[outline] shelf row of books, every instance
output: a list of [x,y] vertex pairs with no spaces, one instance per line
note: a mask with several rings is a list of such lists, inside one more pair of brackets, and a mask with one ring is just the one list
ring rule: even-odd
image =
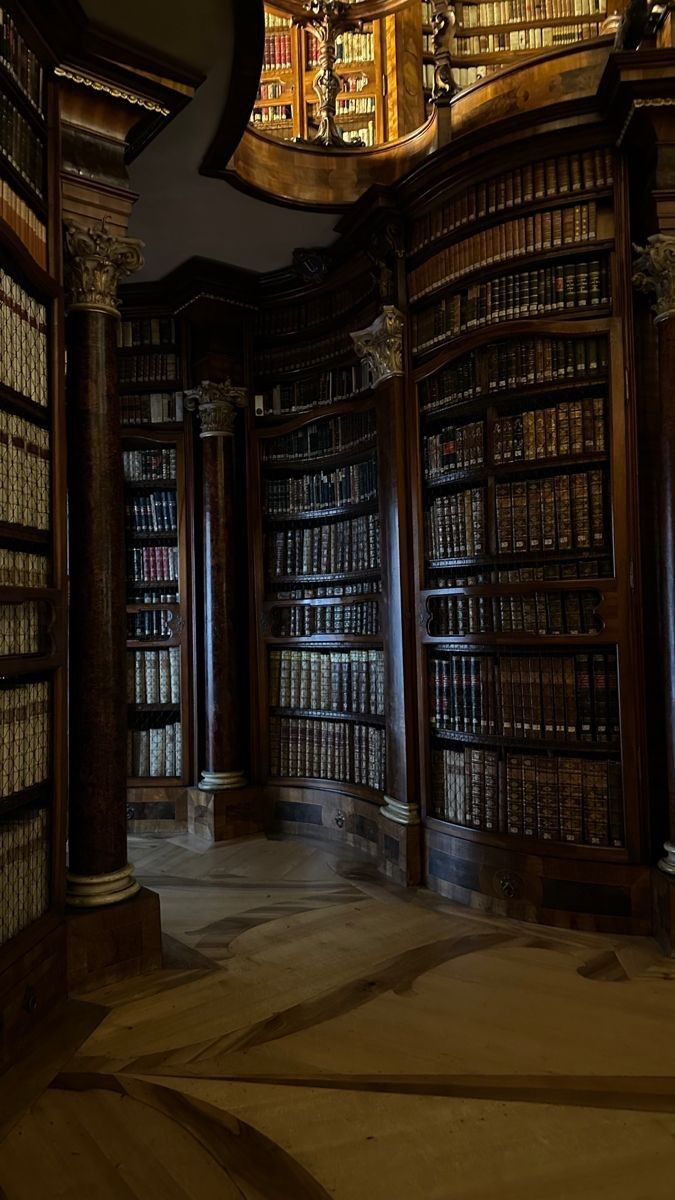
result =
[[125,356],[121,356],[118,360],[119,379],[121,384],[138,383],[151,383],[157,381],[173,382],[180,378],[180,358],[175,352],[165,353],[142,353]]
[[132,584],[159,582],[178,581],[178,547],[169,545],[150,546],[128,548],[126,557],[127,567],[127,581]]
[[156,480],[175,481],[177,470],[177,453],[174,447],[157,447],[152,449],[134,450],[122,450],[124,476],[128,482],[151,482]]
[[0,382],[41,406],[48,406],[48,361],[47,312],[45,306],[35,299],[8,271],[0,266],[0,341],[4,350],[0,358]]
[[275,70],[287,70],[291,68],[293,63],[292,46],[292,37],[290,32],[266,33],[264,41],[264,48],[262,70],[266,71]]
[[446,297],[413,316],[413,351],[418,354],[475,328],[512,320],[525,319],[572,310],[588,310],[610,305],[608,261],[604,259],[567,261],[488,279]]
[[[260,346],[256,352],[257,375],[275,378],[297,370],[307,371],[327,364],[347,361],[348,367],[334,367],[338,379],[341,370],[350,371],[354,355],[354,347],[348,332],[344,330],[322,336],[314,336],[311,340],[301,341],[300,336],[289,340],[288,344],[270,347]],[[379,313],[377,302],[373,299],[355,316],[354,323],[362,328],[370,324]],[[326,366],[325,375],[331,375],[330,367]],[[304,331],[301,327],[297,332],[304,337]]]
[[45,555],[22,551],[0,546],[0,586],[7,586],[37,588],[45,588],[49,585],[50,571],[50,565],[49,560]]
[[[355,32],[348,31],[336,38],[336,57],[335,66],[338,71],[342,65],[373,62],[375,53],[375,43],[373,31]],[[311,33],[306,32],[306,47],[307,65],[310,69],[315,68],[319,65],[320,43]]]
[[51,769],[51,688],[47,680],[27,683],[11,683],[0,688],[0,797],[8,797],[42,783],[49,777]]
[[377,462],[374,458],[348,465],[340,466],[331,471],[324,471],[298,476],[265,480],[264,485],[264,511],[268,516],[291,515],[305,511],[368,503],[377,498]]
[[177,533],[177,499],[175,490],[158,490],[145,493],[135,492],[126,496],[126,531],[132,535],[139,533]]
[[159,704],[169,704],[178,705],[180,701],[180,650],[177,646],[164,649],[129,651],[127,655],[127,698],[129,703],[146,705]]
[[434,575],[433,589],[463,588],[509,584],[519,584],[543,581],[578,579],[601,579],[613,577],[612,557],[604,555],[599,557],[587,557],[558,561],[511,563],[507,568],[501,565],[461,566],[453,569],[441,568],[429,573]]
[[315,296],[309,301],[273,305],[258,313],[256,319],[256,335],[263,339],[269,339],[306,330],[323,322],[334,322],[346,312],[358,306],[360,302],[366,302],[372,293],[373,285],[371,274],[365,274],[352,279],[349,284]]
[[43,624],[41,620],[41,608],[38,602],[28,601],[21,603],[0,603],[0,656],[19,655],[34,655],[40,653],[43,647]]
[[282,82],[261,82],[258,89],[257,100],[273,100],[278,99],[288,90],[288,86]]
[[0,217],[14,232],[40,266],[46,269],[47,263],[47,236],[45,224],[17,194],[7,181],[0,179]]
[[184,414],[183,407],[183,394],[179,391],[171,393],[161,392],[145,394],[129,394],[120,396],[120,415],[122,425],[147,425],[173,423],[182,423]]
[[354,98],[337,97],[337,118],[349,116],[355,116],[371,114],[375,115],[376,107],[375,97],[371,96]]
[[420,385],[420,402],[423,413],[432,413],[437,410],[485,396],[496,396],[500,393],[545,385],[586,382],[590,385],[607,375],[607,342],[605,337],[545,337],[512,339],[491,343],[456,360]]
[[269,661],[269,693],[271,706],[296,709],[326,710],[335,713],[382,714],[384,710],[384,659],[382,650],[340,650],[338,651],[283,650],[270,650]]
[[175,345],[176,341],[176,331],[174,319],[168,317],[149,317],[145,318],[123,319],[118,325],[118,347],[123,348],[148,347],[157,347]]
[[613,157],[610,149],[603,147],[538,160],[496,175],[460,191],[414,221],[412,228],[409,252],[414,253],[464,226],[536,201],[544,202],[564,198],[575,193],[609,189],[613,182]]
[[168,720],[161,724],[155,724],[147,728],[134,728],[128,730],[127,739],[128,752],[127,771],[130,778],[180,778],[182,774],[182,729],[180,724],[174,720]]
[[308,600],[357,596],[381,592],[381,579],[370,579],[345,582],[332,581],[327,584],[292,587],[288,586],[269,588],[270,598],[277,600]]
[[298,575],[349,573],[380,568],[380,542],[379,519],[376,514],[368,514],[360,517],[312,526],[269,532],[266,541],[266,554],[268,574],[271,578]]
[[597,591],[559,591],[533,592],[528,594],[488,596],[465,596],[459,595],[430,597],[428,601],[429,615],[428,632],[433,637],[499,634],[525,634],[535,636],[573,636],[595,634],[601,630],[602,623],[595,613],[601,598]]
[[312,459],[353,451],[357,453],[374,442],[375,434],[375,411],[371,408],[362,413],[352,413],[317,422],[309,423],[290,433],[260,441],[262,463],[271,464],[292,460],[302,463]]
[[48,430],[0,409],[0,521],[20,526],[29,527],[44,531],[48,530],[50,525],[50,435]]
[[0,817],[0,874],[3,884],[0,894],[0,947],[47,912],[50,906],[51,824],[49,811],[42,807],[32,806]]
[[0,91],[0,168],[3,161],[9,164],[19,178],[27,184],[38,199],[42,201],[44,196],[45,160],[43,139],[6,94]]
[[385,743],[384,730],[372,725],[326,719],[270,717],[270,773],[272,777],[324,779],[367,786],[380,792],[384,789]]
[[42,114],[44,107],[43,87],[44,83],[43,69],[38,59],[22,37],[11,14],[3,5],[0,9],[0,62],[15,81],[23,94],[37,112]]
[[604,17],[606,13],[606,0],[482,0],[478,2],[467,0],[458,0],[455,6],[457,22],[464,29],[474,27],[552,21],[558,21],[565,18],[587,16]]
[[[173,609],[151,609],[147,611],[128,613],[127,618],[127,639],[135,641],[155,641],[168,640],[174,637],[176,633],[175,624],[175,613]],[[167,597],[171,602],[175,601],[175,595]]]
[[583,759],[579,757],[506,754],[503,761],[497,751],[465,747],[459,750],[435,749],[432,755],[432,815],[462,827],[513,836],[577,845],[622,847],[624,843],[624,821],[620,763],[610,760]]
[[[410,301],[414,302],[447,284],[453,283],[464,276],[488,266],[548,250],[595,241],[598,236],[598,207],[595,200],[559,208],[542,210],[529,215],[494,225],[452,245],[429,258],[409,274]],[[607,238],[612,236],[611,220],[606,220],[600,230],[600,236]]]
[[507,53],[522,51],[533,51],[569,45],[579,41],[592,39],[599,36],[600,25],[596,22],[539,26],[533,28],[515,29],[499,33],[464,34],[462,30],[457,36],[455,43],[457,55],[476,56],[484,54]]
[[483,487],[468,489],[439,497],[430,504],[425,521],[425,540],[427,557],[434,560],[463,556],[474,557],[487,553],[485,510],[485,493]]
[[252,114],[250,119],[254,125],[277,125],[283,123],[290,123],[293,119],[293,105],[289,104],[267,105],[263,107],[254,107]]
[[374,124],[369,124],[355,128],[342,129],[343,135],[347,141],[357,145],[360,143],[366,147],[372,147],[375,143],[375,129]]
[[429,655],[429,696],[431,725],[434,730],[529,741],[533,740],[574,742],[594,744],[617,744],[619,736],[619,712],[616,650],[563,655],[465,654]]
[[326,605],[278,608],[274,614],[274,635],[278,637],[309,637],[319,635],[374,636],[380,633],[380,608],[377,601],[365,601],[360,603],[337,605]]
[[425,437],[423,443],[423,452],[425,479],[430,482],[453,470],[470,468],[484,464],[484,443],[485,425],[482,421],[470,422],[460,426],[445,426],[441,432]]
[[601,469],[557,475],[543,479],[500,484],[496,485],[496,520],[497,546],[500,553],[579,550],[603,547],[606,539],[604,481]]
[[357,364],[332,369],[313,376],[276,385],[269,390],[255,396],[255,410],[257,416],[290,414],[350,399],[368,390],[373,382],[367,362],[363,361]]

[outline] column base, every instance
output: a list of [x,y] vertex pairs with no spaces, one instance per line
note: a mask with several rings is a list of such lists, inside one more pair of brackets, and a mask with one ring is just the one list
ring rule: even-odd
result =
[[124,903],[110,907],[69,912],[66,918],[68,993],[87,993],[124,979],[131,978],[162,967],[160,906],[159,895],[145,888],[139,888],[131,898]]
[[420,822],[420,815],[418,805],[396,800],[393,798],[385,795],[385,804],[380,810],[382,817],[401,825],[418,825]]
[[263,809],[257,789],[244,787],[237,789],[207,791],[201,782],[197,788],[188,789],[187,798],[187,823],[189,832],[211,843],[231,840],[261,832],[265,826]]
[[236,770],[227,772],[212,772],[202,771],[202,778],[197,786],[199,790],[210,793],[217,792],[223,790],[232,790],[244,788],[246,784],[245,774],[241,771]]
[[665,855],[658,863],[658,869],[665,874],[671,876],[675,881],[675,844],[668,842],[664,843]]
[[127,864],[124,868],[108,874],[83,876],[67,872],[66,902],[69,907],[80,908],[96,908],[118,904],[131,898],[140,891],[140,885],[133,877],[133,865]]

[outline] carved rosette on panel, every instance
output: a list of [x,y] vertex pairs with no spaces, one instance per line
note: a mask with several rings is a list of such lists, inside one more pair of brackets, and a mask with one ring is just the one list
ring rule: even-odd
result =
[[454,48],[456,21],[454,6],[447,0],[432,0],[433,10],[433,20],[434,84],[431,97],[433,103],[439,106],[446,105],[459,90],[453,76],[452,65],[452,55]]
[[143,243],[135,239],[117,237],[107,233],[104,220],[100,229],[90,227],[86,228],[75,223],[67,223],[65,231],[65,237],[69,310],[86,310],[103,312],[113,316],[119,316],[117,291],[120,279],[133,273],[143,265],[142,249]]
[[403,331],[404,323],[402,315],[393,305],[385,305],[381,314],[369,327],[351,334],[357,355],[367,361],[371,371],[373,388],[391,378],[403,375]]
[[675,235],[657,234],[648,238],[645,247],[634,247],[638,255],[634,265],[633,283],[640,290],[654,296],[653,310],[656,322],[662,322],[675,316]]
[[246,407],[248,396],[245,388],[235,387],[229,379],[221,383],[205,381],[195,388],[189,390],[184,393],[184,403],[186,408],[197,413],[200,421],[200,438],[204,439],[212,437],[233,437],[237,410]]

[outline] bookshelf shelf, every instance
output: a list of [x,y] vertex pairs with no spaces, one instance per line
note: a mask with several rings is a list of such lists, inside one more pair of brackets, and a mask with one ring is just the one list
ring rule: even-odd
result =
[[47,210],[41,190],[30,184],[7,156],[5,152],[0,151],[0,179],[4,177],[14,190],[41,219],[47,219]]
[[[300,584],[306,583],[310,585],[315,584],[352,582],[376,579],[380,578],[380,568],[374,568],[351,572],[346,571],[338,572],[300,574],[285,576],[270,576],[269,582],[270,586],[281,587],[285,585]],[[356,597],[349,597],[353,600]]]
[[[41,296],[52,297],[60,295],[60,285],[44,269],[29,248],[7,221],[0,217],[0,248],[10,255],[20,273],[24,276],[28,282]],[[0,159],[0,180],[2,176],[2,159]]]
[[302,788],[319,791],[330,791],[338,796],[342,795],[359,798],[379,806],[383,803],[383,792],[364,785],[327,777],[316,778],[295,776],[278,776],[268,775],[266,782],[276,788]]
[[616,756],[620,755],[620,747],[617,742],[592,743],[558,739],[529,739],[499,735],[484,735],[432,728],[430,736],[439,741],[452,742],[478,746],[498,746],[507,749],[519,749],[533,752],[538,751],[560,754],[589,755]]
[[276,525],[285,525],[297,523],[329,520],[333,518],[354,517],[377,511],[377,501],[369,501],[364,503],[330,507],[323,509],[311,509],[293,513],[277,514],[264,514],[265,523],[271,526]]
[[276,707],[270,707],[270,715],[282,717],[298,717],[334,721],[343,721],[384,727],[385,719],[383,715],[317,709]]
[[31,400],[7,385],[0,383],[0,407],[7,411],[12,412],[42,426],[49,427],[51,416],[49,408]]
[[152,531],[145,532],[127,529],[127,536],[128,540],[145,542],[164,541],[171,541],[175,542],[178,536],[178,529]]
[[460,414],[466,415],[492,407],[497,414],[511,412],[519,402],[527,406],[535,404],[540,400],[546,401],[552,399],[559,401],[581,394],[593,393],[607,387],[608,379],[605,374],[595,374],[587,380],[555,380],[546,384],[525,386],[506,390],[491,391],[456,403],[451,403],[431,409],[421,408],[420,415],[424,422],[430,424],[437,421],[445,421]]
[[0,819],[26,808],[45,808],[49,806],[50,802],[51,783],[47,781],[9,795],[0,799]]
[[32,124],[36,131],[46,137],[47,129],[46,119],[25,91],[4,62],[0,58],[0,87],[5,95],[9,96],[14,104],[19,108],[23,116]]
[[487,330],[491,339],[502,337],[512,328],[515,335],[517,329],[522,327],[530,332],[537,332],[536,325],[541,323],[542,331],[547,323],[555,319],[556,322],[577,321],[586,317],[598,320],[611,316],[611,305],[607,304],[596,305],[533,315],[528,321],[520,317],[482,324],[462,331],[455,335],[443,335],[442,344],[443,350],[439,349],[440,343],[413,350],[413,355],[418,364],[424,364],[423,369],[425,375],[455,357],[473,344],[479,344]]
[[319,650],[324,647],[331,649],[338,647],[350,647],[358,649],[370,647],[381,648],[383,644],[381,635],[357,634],[352,635],[339,633],[329,634],[321,632],[309,635],[282,636],[273,634],[263,636],[267,645],[283,647],[305,646]]
[[129,709],[130,715],[148,713],[180,713],[180,702],[175,703],[165,703],[147,704],[129,703]]
[[469,827],[436,816],[428,815],[425,819],[425,825],[442,833],[450,833],[455,837],[520,854],[532,854],[536,845],[535,854],[559,858],[583,859],[587,858],[592,861],[601,857],[603,861],[622,863],[628,860],[628,853],[625,848],[606,845],[593,845],[581,842],[567,842],[553,839],[542,840],[535,837],[524,837]]
[[2,542],[39,548],[45,548],[50,545],[51,537],[49,531],[16,525],[11,523],[0,521],[0,544]]
[[372,457],[375,450],[375,441],[361,445],[360,448],[346,449],[323,455],[307,457],[301,462],[292,458],[269,460],[263,457],[263,466],[270,475],[287,472],[292,474],[299,473],[306,474],[314,469],[319,470],[329,467],[361,462]]

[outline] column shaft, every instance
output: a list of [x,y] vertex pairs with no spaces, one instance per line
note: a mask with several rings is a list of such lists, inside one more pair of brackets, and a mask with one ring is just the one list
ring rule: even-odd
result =
[[202,440],[202,480],[204,600],[205,762],[205,776],[227,776],[236,771],[241,764],[236,668],[234,611],[236,580],[233,521],[234,517],[233,492],[234,481],[233,438],[214,436]]

